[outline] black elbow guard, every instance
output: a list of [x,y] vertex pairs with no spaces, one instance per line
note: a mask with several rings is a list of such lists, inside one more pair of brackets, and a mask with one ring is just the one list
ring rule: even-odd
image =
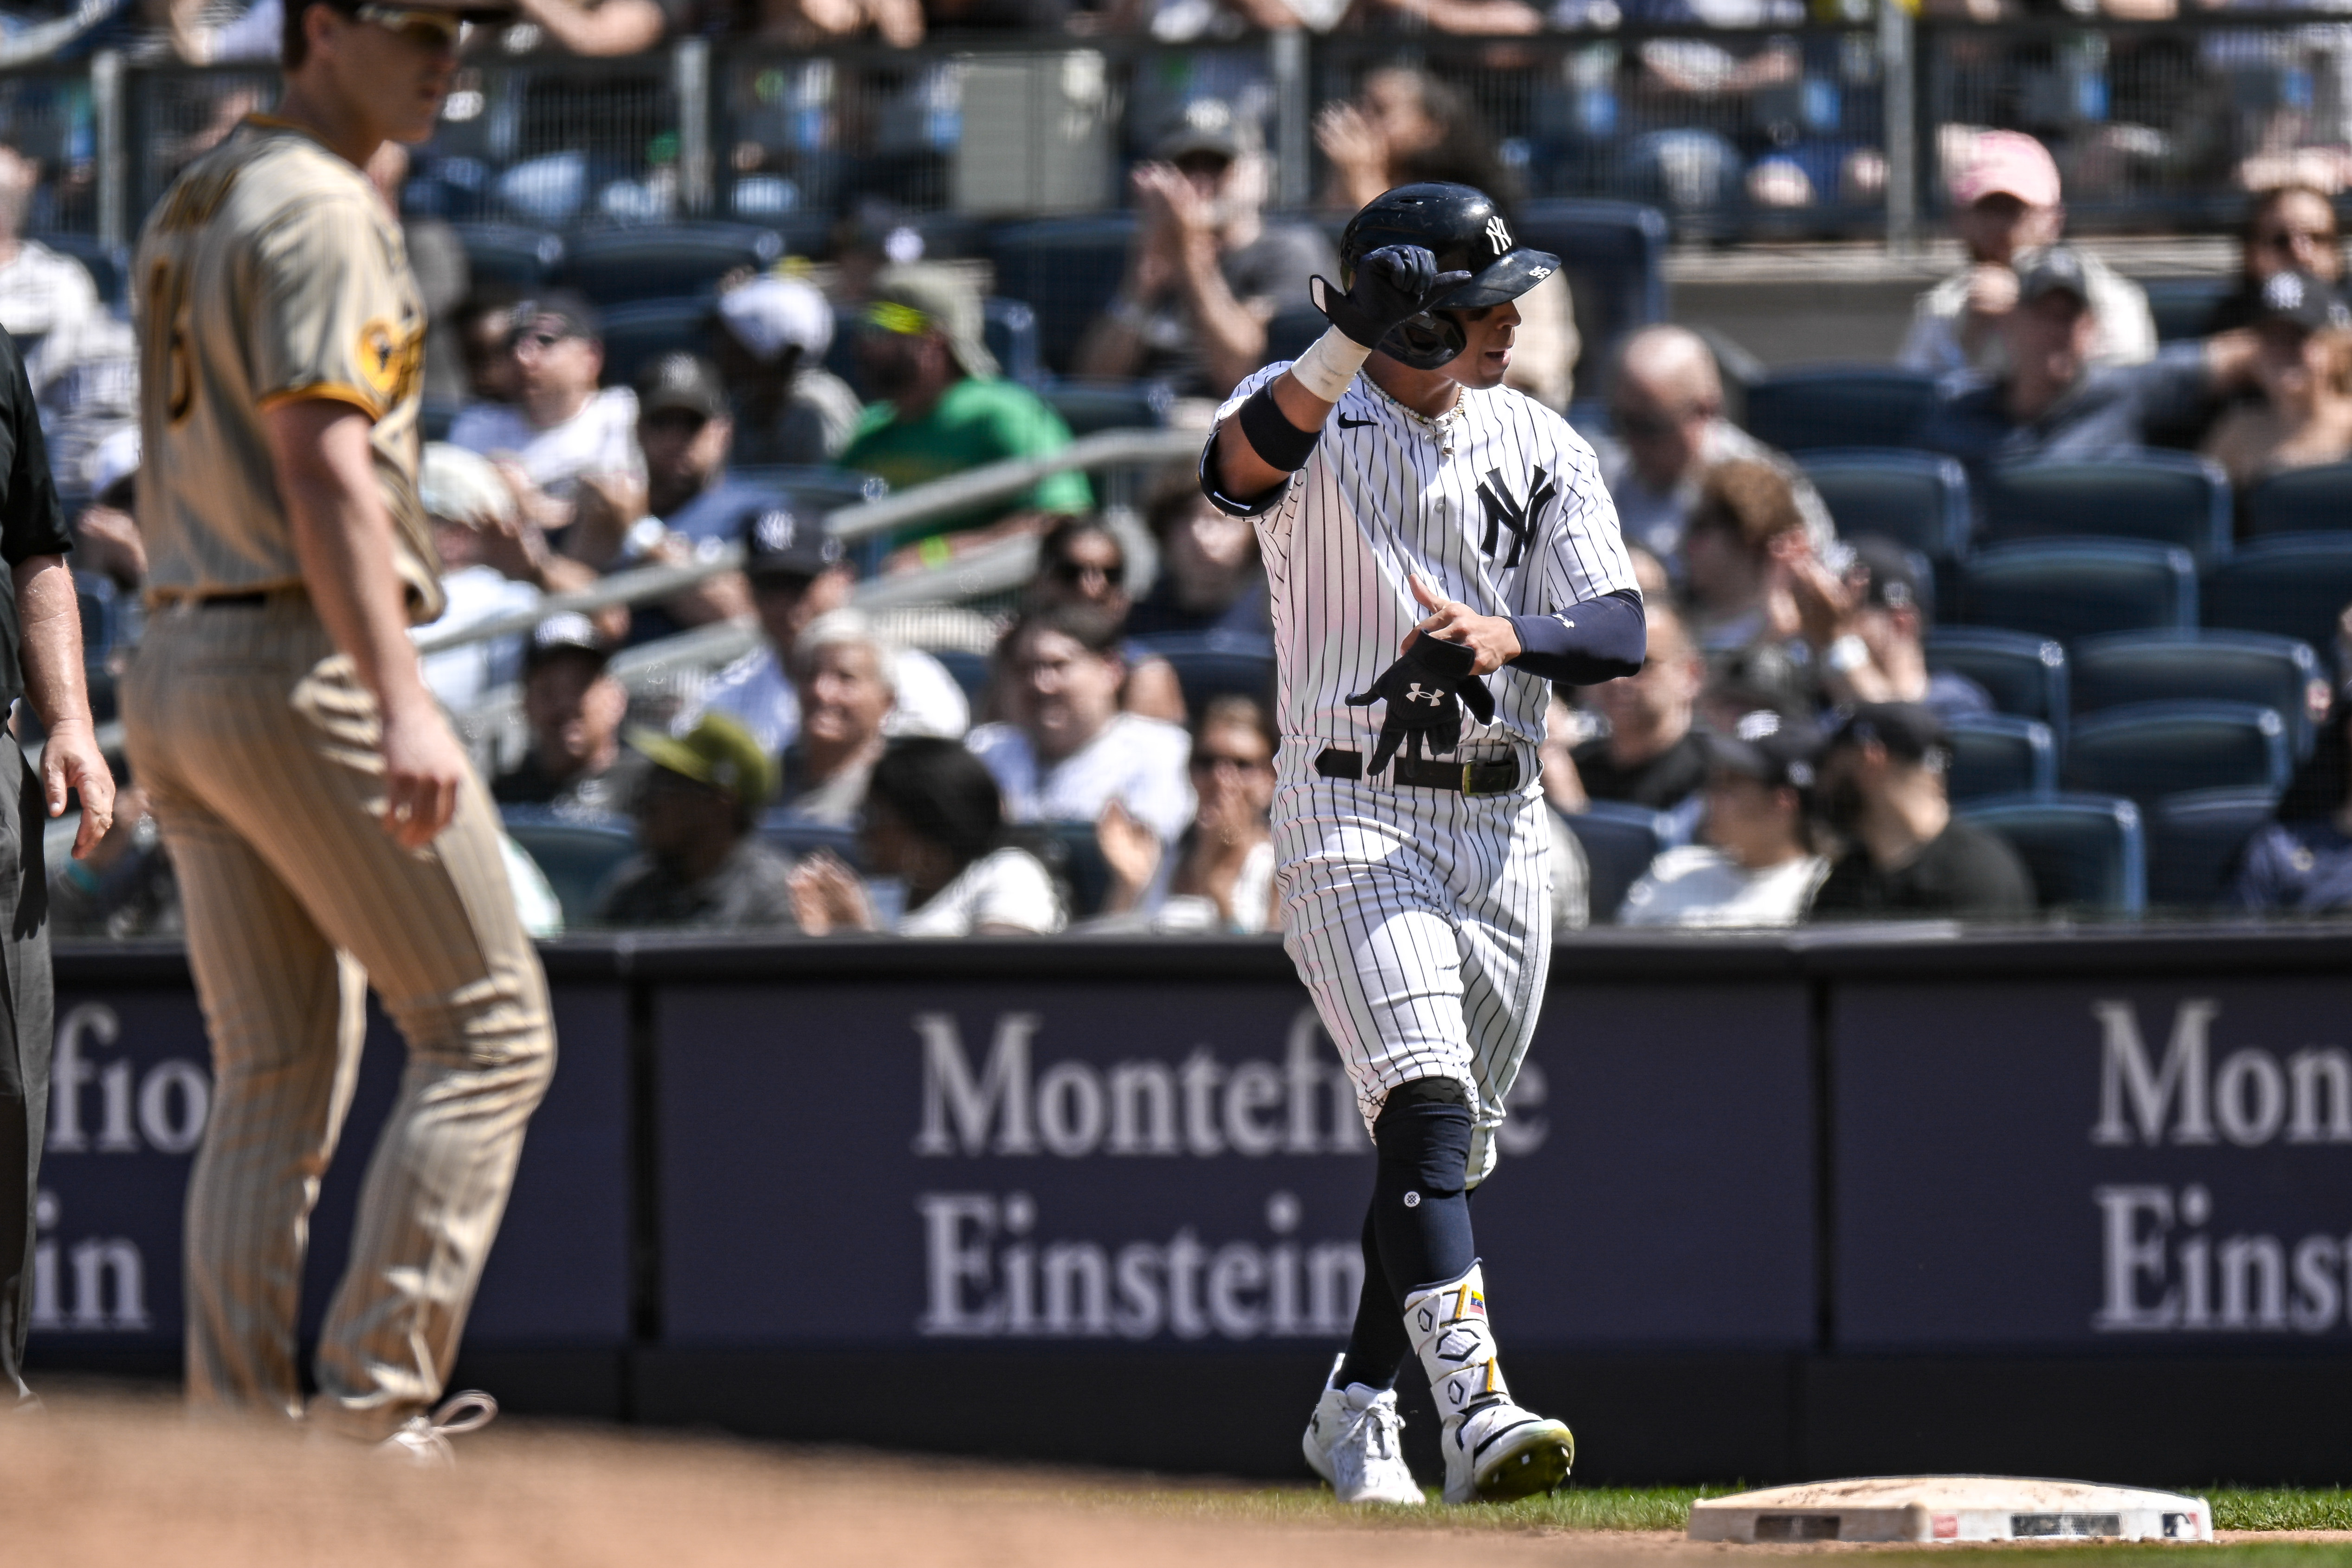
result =
[[1275,401],[1270,386],[1263,387],[1244,402],[1235,416],[1244,435],[1254,451],[1271,466],[1286,473],[1295,473],[1307,465],[1319,439],[1320,427],[1304,432],[1292,424]]

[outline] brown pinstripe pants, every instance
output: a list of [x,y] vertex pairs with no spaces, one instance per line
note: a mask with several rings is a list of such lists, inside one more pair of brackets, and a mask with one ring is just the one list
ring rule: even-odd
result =
[[500,858],[494,807],[470,776],[452,823],[427,851],[404,852],[377,826],[383,794],[376,706],[300,594],[257,605],[166,610],[152,619],[121,695],[128,748],[172,852],[185,907],[189,950],[216,1071],[211,1117],[189,1184],[185,1235],[187,1392],[194,1406],[302,1414],[295,1359],[299,1293],[308,1221],[350,1102],[359,1052],[364,984],[373,983],[409,1048],[402,1091],[366,1173],[351,1256],[322,1328],[311,1419],[359,1437],[382,1436],[440,1396],[510,1187],[528,1119],[552,1073],[554,1045],[543,975],[516,914]]

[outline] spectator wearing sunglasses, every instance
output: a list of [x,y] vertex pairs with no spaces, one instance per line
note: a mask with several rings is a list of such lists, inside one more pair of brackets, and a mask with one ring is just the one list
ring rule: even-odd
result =
[[2336,289],[2342,288],[2345,263],[2335,211],[2329,197],[2313,186],[2290,183],[2262,192],[2252,199],[2242,230],[2242,265],[2238,286],[2216,303],[2203,328],[2205,336],[2256,325],[2267,316],[2263,304],[2263,287],[2273,277],[2297,271]]
[[1140,917],[1153,929],[1167,932],[1256,934],[1275,928],[1274,878],[1276,861],[1270,826],[1276,737],[1266,708],[1247,697],[1223,695],[1208,702],[1192,743],[1188,772],[1198,803],[1192,822],[1173,847],[1172,864],[1166,878],[1160,876],[1166,856],[1158,835],[1114,801],[1097,821],[1097,838],[1112,873],[1104,903],[1105,915]]
[[452,444],[490,457],[507,469],[530,517],[560,543],[562,533],[572,524],[583,481],[606,481],[642,488],[645,472],[635,439],[636,399],[626,386],[598,390],[604,357],[598,318],[586,300],[567,291],[553,291],[514,307],[507,353],[511,364],[514,402],[475,403],[459,413],[449,432]]
[[1182,396],[1221,399],[1244,376],[1266,361],[1266,326],[1281,306],[1304,300],[1311,276],[1339,274],[1329,242],[1310,225],[1265,222],[1262,213],[1264,162],[1246,147],[1231,107],[1219,99],[1198,99],[1129,178],[1139,219],[1118,293],[1091,328],[1076,359],[1081,375],[1163,378]]
[[1679,327],[1657,326],[1633,334],[1622,350],[1611,399],[1612,440],[1601,445],[1602,478],[1616,504],[1623,538],[1672,565],[1677,564],[1684,534],[1711,470],[1727,461],[1738,459],[1768,463],[1788,479],[1814,549],[1824,549],[1835,535],[1826,507],[1811,484],[1784,455],[1753,438],[1725,417],[1722,382],[1713,352],[1696,334]]
[[[1099,518],[1092,516],[1062,519],[1039,541],[1038,570],[1024,598],[1032,610],[1074,605],[1098,615],[1124,631],[1132,612],[1126,548],[1116,532]],[[1121,689],[1120,709],[1181,724],[1187,714],[1181,687],[1168,660],[1129,642],[1121,647],[1127,674]]]
[[[876,474],[899,491],[1003,459],[1045,456],[1069,444],[1070,433],[1059,416],[1030,390],[999,377],[997,362],[984,344],[980,297],[965,277],[943,266],[919,263],[888,267],[878,275],[858,333],[857,352],[864,384],[881,398],[866,410],[857,434],[837,461],[845,468]],[[1068,471],[1046,477],[1019,496],[927,525],[934,532],[920,539],[902,539],[891,569],[942,564],[973,546],[1044,529],[1047,517],[1090,511],[1093,495],[1083,473]]]

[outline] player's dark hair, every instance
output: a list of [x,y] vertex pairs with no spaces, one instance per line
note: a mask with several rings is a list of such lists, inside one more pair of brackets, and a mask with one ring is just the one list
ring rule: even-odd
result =
[[1071,601],[1025,610],[1003,634],[996,648],[1000,658],[1010,653],[1024,639],[1039,632],[1052,632],[1068,637],[1090,653],[1106,658],[1118,656],[1123,635],[1123,618],[1108,613],[1094,605]]
[[289,72],[299,68],[307,61],[308,47],[303,21],[311,5],[323,4],[348,14],[354,7],[339,0],[288,0],[283,12],[281,37],[281,68]]
[[886,803],[913,834],[947,850],[960,871],[997,847],[1004,832],[1001,792],[988,768],[959,742],[934,737],[906,737],[892,742],[876,763],[869,779],[867,799]]

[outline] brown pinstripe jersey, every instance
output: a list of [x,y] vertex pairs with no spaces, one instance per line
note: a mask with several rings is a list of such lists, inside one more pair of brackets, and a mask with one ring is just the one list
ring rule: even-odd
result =
[[425,312],[396,222],[360,171],[298,127],[256,115],[183,172],[148,221],[133,267],[142,340],[142,467],[137,506],[153,588],[166,594],[234,592],[298,584],[301,577],[261,416],[289,399],[327,398],[354,405],[371,416],[376,471],[394,525],[395,559],[415,620],[432,620],[444,605],[436,559],[416,490]]

